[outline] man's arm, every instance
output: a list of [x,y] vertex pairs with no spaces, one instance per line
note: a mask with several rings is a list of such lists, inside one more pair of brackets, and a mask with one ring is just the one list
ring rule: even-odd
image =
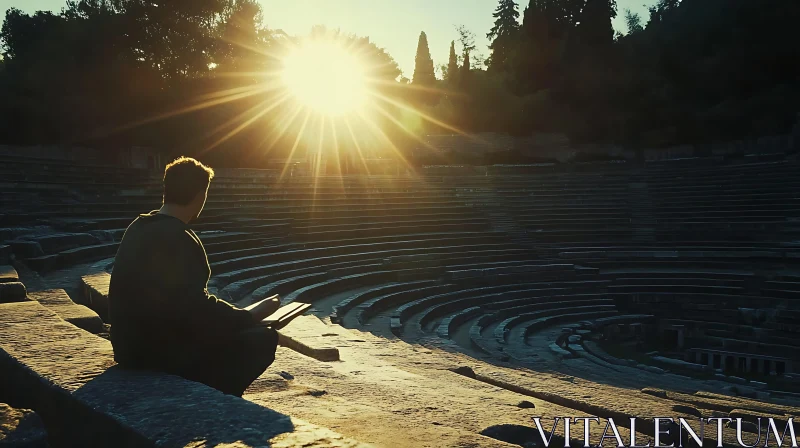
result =
[[255,325],[256,321],[250,312],[236,307],[208,293],[206,288],[209,271],[209,267],[203,251],[196,241],[187,234],[180,242],[180,250],[174,250],[171,262],[176,268],[174,281],[170,282],[174,291],[172,295],[181,308],[180,313],[187,320],[189,325],[196,327],[197,331],[208,332],[212,335],[232,333]]

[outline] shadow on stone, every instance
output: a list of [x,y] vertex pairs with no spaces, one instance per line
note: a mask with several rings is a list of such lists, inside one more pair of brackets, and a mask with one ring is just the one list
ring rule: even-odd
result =
[[268,441],[282,434],[295,432],[295,426],[288,416],[237,397],[229,396],[198,383],[190,382],[176,376],[145,372],[131,371],[115,366],[91,380],[73,393],[74,398],[91,407],[95,412],[113,419],[120,430],[119,434],[126,442],[136,440],[136,434],[160,446],[183,446],[203,440],[207,446],[238,442],[247,446],[270,446]]

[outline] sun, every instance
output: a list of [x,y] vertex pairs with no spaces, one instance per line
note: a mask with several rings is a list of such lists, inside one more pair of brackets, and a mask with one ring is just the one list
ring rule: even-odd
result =
[[292,49],[283,60],[282,80],[291,95],[302,104],[323,115],[336,116],[356,111],[363,107],[368,95],[366,78],[363,64],[358,57],[334,41],[312,40]]

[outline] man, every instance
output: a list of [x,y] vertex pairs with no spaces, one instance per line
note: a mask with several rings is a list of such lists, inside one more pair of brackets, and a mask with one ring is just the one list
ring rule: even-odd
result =
[[199,216],[206,202],[209,185],[214,173],[212,169],[191,158],[181,157],[166,166],[164,177],[163,205],[159,210],[141,215],[132,222],[125,232],[116,256],[109,288],[109,313],[115,360],[123,367],[163,371],[206,384],[228,394],[241,396],[248,385],[260,375],[274,360],[278,337],[275,330],[258,324],[280,307],[279,299],[268,300],[249,310],[239,309],[207,292],[207,283],[210,277],[210,269],[203,244],[188,224]]

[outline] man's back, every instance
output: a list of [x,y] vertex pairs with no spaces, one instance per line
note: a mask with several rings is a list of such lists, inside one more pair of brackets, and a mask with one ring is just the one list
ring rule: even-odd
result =
[[206,287],[210,272],[205,252],[199,239],[181,220],[168,215],[151,212],[136,219],[126,231],[116,257],[109,290],[109,314],[111,326],[111,337],[117,362],[140,367],[165,367],[177,362],[192,349],[206,345],[215,338],[248,326],[253,322],[248,312],[232,308],[226,303],[207,294]]

